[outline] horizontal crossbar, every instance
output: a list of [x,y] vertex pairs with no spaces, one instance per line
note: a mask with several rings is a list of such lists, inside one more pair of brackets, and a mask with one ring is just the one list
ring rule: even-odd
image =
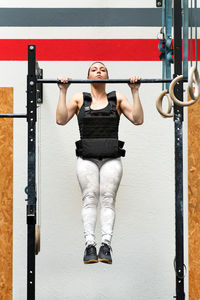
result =
[[[128,79],[102,79],[98,80],[88,79],[83,80],[81,79],[74,79],[67,81],[71,84],[78,83],[78,84],[91,83],[109,83],[107,84],[114,83],[130,83],[130,80]],[[138,83],[169,83],[174,79],[142,79],[138,81],[136,82]],[[37,79],[37,82],[40,83],[56,83],[58,84],[63,83],[60,80],[56,79]],[[185,78],[181,81],[187,82],[188,80],[189,79]]]
[[27,115],[25,114],[0,114],[0,118],[27,118]]

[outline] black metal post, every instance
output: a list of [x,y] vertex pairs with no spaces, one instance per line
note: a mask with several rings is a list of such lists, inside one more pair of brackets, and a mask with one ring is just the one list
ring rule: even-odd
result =
[[[184,230],[183,226],[184,222],[183,217],[183,158],[183,132],[182,128],[183,116],[183,108],[176,105],[174,105],[175,143],[175,210],[175,214],[176,222],[175,226],[176,242],[175,270],[176,272],[176,300],[185,300],[184,285]],[[173,14],[174,24],[174,78],[178,75],[182,74],[182,37],[181,33],[182,25],[182,13],[181,0],[174,0],[174,10]],[[176,98],[183,100],[183,82],[179,82],[175,87],[174,91]]]
[[27,263],[27,300],[35,300],[35,235],[36,213],[36,114],[37,106],[36,95],[37,97],[36,85],[37,83],[35,71],[36,67],[36,61],[35,46],[29,44],[28,49],[28,65],[27,88],[27,111],[28,133],[28,182],[27,191],[28,195],[27,204]]

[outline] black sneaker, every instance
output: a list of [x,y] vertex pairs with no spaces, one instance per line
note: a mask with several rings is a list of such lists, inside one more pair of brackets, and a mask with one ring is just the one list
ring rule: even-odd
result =
[[85,264],[96,263],[98,262],[98,258],[96,250],[96,247],[93,245],[88,245],[85,250],[84,255],[84,256],[83,260]]
[[98,257],[98,261],[110,264],[112,264],[111,249],[111,248],[108,244],[104,243],[103,242],[99,250]]

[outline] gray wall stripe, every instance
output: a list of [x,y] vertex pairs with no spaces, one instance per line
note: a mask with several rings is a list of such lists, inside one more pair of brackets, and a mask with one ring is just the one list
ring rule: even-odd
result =
[[[142,26],[161,27],[161,8],[0,8],[0,26],[18,26],[22,27],[29,26],[39,27],[48,26],[67,26],[71,27],[88,26]],[[198,26],[200,26],[200,8],[198,8]]]

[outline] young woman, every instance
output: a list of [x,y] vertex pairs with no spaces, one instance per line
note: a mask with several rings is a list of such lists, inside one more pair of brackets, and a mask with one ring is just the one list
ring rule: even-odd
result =
[[[122,169],[121,156],[125,156],[125,151],[123,148],[124,142],[118,140],[118,129],[120,116],[122,112],[127,118],[131,122],[135,125],[141,125],[143,122],[143,111],[139,95],[139,89],[140,85],[136,82],[141,78],[135,76],[130,78],[130,82],[129,86],[131,90],[133,101],[132,105],[125,96],[118,92],[113,92],[106,94],[105,83],[91,83],[91,93],[76,93],[66,104],[66,96],[69,86],[68,77],[63,77],[59,78],[63,84],[59,84],[60,93],[56,113],[56,120],[58,125],[66,125],[76,113],[80,132],[80,140],[76,142],[77,168],[77,175],[82,193],[82,217],[84,229],[84,234],[86,246],[83,259],[84,263],[95,263],[99,261],[112,264],[111,249],[111,241],[113,233],[115,214],[115,201],[117,192],[122,176]],[[90,67],[88,71],[88,79],[109,79],[108,71],[105,65],[100,62],[95,62]],[[95,232],[97,213],[97,208],[99,200],[101,205],[101,220],[102,242],[98,255],[96,249]]]

